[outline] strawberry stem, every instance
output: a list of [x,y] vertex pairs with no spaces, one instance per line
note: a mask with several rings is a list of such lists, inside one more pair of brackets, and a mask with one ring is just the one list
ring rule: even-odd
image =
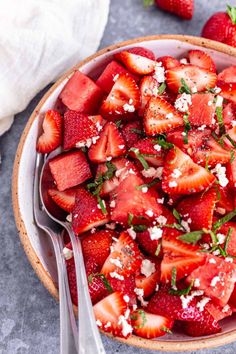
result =
[[236,24],[236,7],[233,7],[229,5],[227,5],[227,13],[231,19],[233,24]]
[[144,7],[148,7],[154,5],[154,0],[143,0],[143,3]]

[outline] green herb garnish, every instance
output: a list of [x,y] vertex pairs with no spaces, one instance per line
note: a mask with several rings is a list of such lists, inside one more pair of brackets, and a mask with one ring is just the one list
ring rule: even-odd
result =
[[143,131],[136,128],[131,128],[130,131],[134,133],[138,134],[142,136],[144,136],[144,135]]
[[179,89],[179,93],[182,93],[180,94],[184,93],[191,94],[191,91],[186,82],[182,77],[181,80],[180,79],[182,85]]
[[182,222],[181,217],[178,211],[174,208],[172,212],[173,214],[173,215],[179,223],[180,224],[181,224],[181,220]]
[[166,136],[163,134],[161,134],[155,138],[155,140],[151,141],[156,144],[156,143],[158,144],[165,150],[171,149],[171,148],[175,146],[173,144],[166,141]]
[[194,283],[194,280],[192,280],[190,284],[187,288],[180,290],[171,289],[169,290],[169,294],[174,295],[182,296],[183,295],[188,295],[192,288]]
[[141,190],[141,189],[146,187],[148,188],[153,186],[157,184],[160,180],[159,178],[154,178],[156,179],[152,179],[154,180],[149,183],[145,184],[144,184],[137,186],[136,187],[137,190]]
[[148,170],[149,168],[149,166],[146,160],[145,159],[143,154],[141,154],[137,148],[131,148],[130,151],[134,152],[136,156],[136,157],[140,162],[145,170]]
[[233,7],[229,5],[227,5],[227,13],[231,19],[234,25],[235,23],[236,25],[236,7]]
[[186,233],[178,237],[177,238],[186,243],[195,244],[201,239],[203,234],[204,234],[204,231],[202,230],[198,230],[196,231],[191,231],[193,232]]
[[159,86],[158,90],[158,94],[160,95],[164,93],[162,92],[164,92],[166,88],[166,84],[164,82]]
[[98,273],[91,273],[88,277],[88,283],[91,284],[93,280],[94,277],[100,277],[102,279],[103,283],[107,290],[111,293],[113,292],[113,290],[108,280],[105,276],[104,274]]
[[174,267],[172,268],[171,279],[171,287],[174,288],[176,287],[177,270],[176,267]]
[[146,226],[148,225],[144,225],[140,224],[141,225],[134,225],[132,226],[135,232],[141,232],[146,231],[148,227]]
[[143,3],[144,7],[148,7],[154,5],[154,0],[143,0]]
[[222,107],[216,107],[216,114],[219,126],[220,134],[221,135],[225,134],[225,128],[223,118],[223,112]]
[[162,326],[164,327],[161,327],[161,330],[167,333],[172,334],[172,331],[168,328],[166,326]]
[[134,216],[132,213],[128,213],[128,225],[131,226],[132,224],[132,223]]
[[157,248],[155,252],[155,256],[158,256],[160,254],[161,248],[161,243],[158,243],[158,244]]
[[119,120],[115,121],[115,123],[118,129],[121,125],[122,123],[122,120]]
[[231,237],[233,230],[232,226],[231,228],[230,226],[229,229],[228,229],[225,241],[224,250],[226,253],[227,255],[227,250]]
[[225,136],[229,141],[234,148],[236,148],[236,145],[235,141],[231,138],[229,134],[225,134]]
[[234,209],[234,210],[230,212],[223,217],[213,224],[213,230],[215,231],[219,229],[222,225],[229,221],[235,216],[236,216],[236,209]]
[[188,144],[188,133],[191,129],[191,126],[189,121],[188,118],[189,115],[188,114],[184,114],[183,117],[184,124],[185,128],[184,129],[184,133],[185,133],[183,137],[184,143],[184,144]]

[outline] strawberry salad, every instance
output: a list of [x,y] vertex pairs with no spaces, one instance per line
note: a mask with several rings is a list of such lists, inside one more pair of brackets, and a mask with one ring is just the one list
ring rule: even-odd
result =
[[[167,56],[156,58],[153,52],[144,48],[136,47],[117,52],[95,80],[79,71],[75,71],[61,91],[54,109],[45,112],[42,127],[43,131],[37,142],[37,151],[46,154],[62,145],[62,152],[50,160],[49,167],[52,183],[48,183],[46,192],[52,209],[66,215],[76,235],[81,238],[90,294],[99,328],[116,336],[127,338],[132,334],[149,339],[159,337],[172,332],[174,327],[186,334],[195,337],[215,334],[221,331],[221,319],[232,315],[236,310],[236,158],[236,67],[229,67],[218,73],[214,61],[205,51],[191,50],[182,58]],[[73,302],[77,304],[77,294],[73,253],[66,234],[64,250]]]

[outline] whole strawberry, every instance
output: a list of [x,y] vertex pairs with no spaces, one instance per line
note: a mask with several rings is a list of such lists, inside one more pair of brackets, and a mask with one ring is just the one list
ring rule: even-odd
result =
[[208,20],[204,26],[202,32],[203,37],[218,41],[232,46],[236,47],[236,7],[232,7],[227,4],[227,12],[218,12],[212,15]]
[[155,4],[154,3],[161,9],[172,13],[184,19],[191,20],[193,16],[194,10],[194,0],[144,0],[144,6],[147,6]]

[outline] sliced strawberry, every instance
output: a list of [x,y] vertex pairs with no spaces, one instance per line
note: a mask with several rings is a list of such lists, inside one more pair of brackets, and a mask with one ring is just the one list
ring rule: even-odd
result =
[[158,251],[158,247],[162,246],[161,245],[161,240],[159,239],[151,239],[149,230],[145,230],[147,231],[139,232],[136,235],[137,244],[138,243],[139,245],[141,250],[142,250],[146,253],[151,256],[155,256],[156,252]]
[[158,195],[154,191],[150,189],[145,193],[140,189],[136,189],[144,183],[142,179],[129,171],[128,176],[120,183],[119,187],[115,192],[113,198],[115,206],[111,214],[111,219],[118,222],[123,225],[128,225],[128,218],[130,213],[134,216],[132,223],[142,224],[151,220],[152,220],[161,214],[162,210],[161,206],[157,202]]
[[90,116],[74,111],[68,110],[64,115],[64,137],[63,146],[65,150],[71,149],[76,146],[79,147],[84,145],[88,146],[92,144],[92,138],[96,138],[99,134],[99,132],[102,128],[103,124],[103,119],[100,115],[94,116]]
[[125,142],[115,123],[112,122],[108,122],[101,131],[100,136],[96,143],[91,146],[88,153],[89,159],[93,162],[98,163],[108,161],[112,158],[118,157],[124,155],[126,151]]
[[[235,257],[236,255],[236,223],[234,222],[228,222],[224,224],[223,224],[219,231],[219,233],[225,235],[225,241],[229,232],[229,229],[231,229],[229,238],[227,242],[227,247],[226,251],[229,256]],[[222,243],[225,244],[225,242]]]
[[[227,130],[227,133],[234,142],[236,142],[236,126],[231,127],[233,128]],[[232,144],[227,140],[229,139],[224,139],[224,143],[228,146],[226,147],[232,148]]]
[[125,301],[121,292],[115,292],[108,296],[104,299],[100,301],[93,307],[98,326],[106,332],[112,333],[113,335],[127,338],[130,334],[132,332],[132,328],[126,320],[126,323],[129,327],[129,331],[125,331],[120,320],[121,315],[125,321],[125,313],[127,309],[127,304]]
[[96,83],[104,92],[109,93],[111,90],[117,78],[122,74],[129,74],[137,81],[138,78],[133,75],[124,68],[124,67],[114,60],[107,64],[107,65],[97,80]]
[[183,220],[188,223],[191,230],[199,230],[205,227],[208,231],[212,228],[213,216],[214,211],[217,200],[217,194],[215,189],[212,188],[207,191],[202,193],[186,197],[179,202],[176,207],[177,211],[181,214]]
[[50,110],[45,113],[45,114],[42,125],[43,131],[43,133],[38,137],[36,148],[38,152],[43,153],[48,153],[54,150],[59,146],[61,145],[62,141],[62,133],[63,121],[62,117],[58,111],[54,110]]
[[200,252],[200,247],[191,245],[183,242],[177,239],[174,239],[170,237],[166,237],[162,239],[162,244],[164,255],[161,265],[161,281],[164,283],[170,283],[174,266],[176,269],[176,279],[178,280],[188,275],[195,269],[202,265],[205,261],[205,255]]
[[70,109],[70,110],[74,110],[80,112],[90,114],[95,114],[100,104],[103,97],[103,91],[89,77],[79,71],[75,71],[71,78],[67,82],[59,96],[66,107]]
[[157,59],[157,62],[161,62],[165,69],[167,70],[180,65],[180,62],[175,58],[171,56],[162,56]]
[[155,61],[155,54],[149,49],[142,47],[133,47],[126,50],[130,53],[131,53],[142,56],[143,57],[145,57],[151,60]]
[[101,230],[99,231],[94,232],[96,233],[91,233],[82,240],[82,244],[83,254],[85,261],[90,258],[92,258],[95,263],[100,267],[99,271],[100,270],[110,253],[110,247],[112,244],[112,237],[116,236],[116,232],[115,232],[111,230]]
[[152,96],[153,97],[157,97],[159,93],[158,90],[160,84],[158,82],[152,75],[143,77],[141,81],[140,82],[140,87],[141,101],[141,105],[138,112],[139,116],[143,116],[143,115],[146,105]]
[[186,334],[193,337],[197,337],[210,335],[218,333],[222,330],[219,324],[214,318],[214,317],[210,315],[207,311],[203,311],[203,318],[199,321],[194,321],[183,323],[184,330]]
[[216,321],[220,321],[220,320],[224,319],[224,318],[232,315],[232,311],[231,307],[227,305],[224,307],[223,308],[216,304],[211,301],[206,304],[205,308]]
[[183,125],[183,120],[181,115],[174,109],[172,105],[165,100],[160,97],[152,97],[146,106],[144,114],[144,129],[147,135],[154,135],[172,130],[172,129],[177,127]]
[[221,90],[220,95],[224,98],[234,103],[236,103],[236,82],[232,83],[222,82],[224,81],[219,81],[217,84],[217,85]]
[[106,224],[109,220],[109,211],[106,205],[107,213],[103,213],[101,209],[99,209],[98,204],[97,198],[89,193],[87,190],[81,187],[77,192],[75,206],[72,212],[72,225],[73,229],[76,234],[80,234],[89,230],[95,227]]
[[234,208],[234,201],[233,194],[230,188],[227,187],[229,186],[223,187],[217,184],[217,190],[216,188],[217,194],[217,202],[216,207],[217,205],[216,212],[222,215],[226,214],[228,212],[232,211]]
[[[100,268],[98,264],[96,263],[92,257],[87,257],[89,258],[84,258],[86,273],[88,277],[89,275],[98,273],[100,274],[99,272]],[[68,247],[68,246],[69,245],[65,246]]]
[[186,83],[191,90],[195,88],[200,92],[205,90],[209,88],[215,87],[217,79],[217,75],[214,73],[198,67],[194,65],[181,65],[168,70],[167,69],[166,76],[166,81],[169,88],[174,92],[178,93],[179,89],[182,85],[181,79],[184,79]]
[[147,312],[142,309],[137,309],[136,311],[132,312],[131,317],[132,321],[131,322],[134,329],[134,333],[140,337],[151,339],[165,335],[167,330],[171,330],[171,329],[173,325],[173,321],[165,317],[157,315],[152,314]]
[[127,69],[131,72],[136,75],[147,75],[153,72],[154,72],[156,62],[153,60],[149,59],[146,57],[132,53],[128,51],[125,50],[115,54],[115,58],[123,63]]
[[75,199],[77,191],[77,189],[75,188],[68,189],[64,191],[60,191],[55,188],[52,188],[48,190],[48,193],[49,195],[58,206],[69,213],[71,212],[75,204]]
[[190,64],[207,70],[212,72],[216,72],[216,68],[215,64],[210,56],[210,55],[203,51],[199,50],[190,50],[188,54],[189,58]]
[[227,126],[231,126],[232,122],[236,120],[236,104],[235,104],[231,102],[227,104],[226,104],[223,109],[223,120],[225,125]]
[[112,277],[108,275],[107,277],[112,288],[114,292],[117,291],[119,291],[123,293],[125,301],[127,302],[129,306],[131,306],[137,304],[136,295],[134,291],[135,287],[135,279],[134,275],[128,276],[130,277],[125,277],[124,280],[121,280],[116,278],[112,278]]
[[100,301],[110,294],[112,291],[106,278],[101,274],[93,274],[93,273],[88,276],[88,284],[89,292],[91,299],[93,305]]
[[204,93],[206,94],[200,93],[201,94],[195,93],[197,94],[193,94],[191,99],[192,103],[189,107],[189,114],[188,119],[191,125],[198,126],[210,126],[214,125],[215,105],[213,102],[214,98],[214,94],[210,93]]
[[138,149],[139,153],[144,155],[143,157],[150,165],[158,167],[159,166],[163,166],[163,162],[164,154],[161,147],[157,144],[153,138],[144,138],[146,139],[141,139],[136,142],[132,147],[132,148],[129,153],[133,158],[137,158],[137,154],[135,153],[134,149]]
[[175,194],[190,194],[202,191],[208,187],[212,185],[215,180],[214,175],[209,172],[204,168],[194,163],[192,159],[178,148],[176,147],[170,150],[167,155],[166,158],[163,171],[162,188],[166,193]]
[[112,250],[110,254],[106,260],[102,268],[101,273],[105,275],[109,275],[112,277],[116,278],[116,274],[117,275],[124,278],[124,276],[127,277],[135,273],[140,267],[142,259],[141,254],[136,243],[127,232],[122,232],[118,239],[114,242],[112,246]]
[[144,298],[151,296],[155,291],[157,287],[160,280],[160,269],[155,268],[157,269],[157,270],[149,276],[147,277],[144,275],[137,275],[135,278],[136,288],[143,289],[144,293]]
[[184,19],[188,20],[192,19],[192,18],[194,11],[194,1],[192,0],[180,0],[176,1],[170,0],[155,0],[156,5],[160,8],[164,10],[174,14]]
[[225,69],[218,74],[218,79],[219,81],[223,81],[229,83],[236,83],[236,66],[230,66]]
[[109,94],[102,104],[100,108],[100,112],[103,117],[109,120],[123,119],[127,118],[132,117],[134,112],[139,108],[140,104],[140,96],[139,89],[134,79],[130,75],[126,74],[121,74],[115,82]]
[[191,300],[186,308],[182,307],[182,302],[180,296],[176,295],[171,295],[169,292],[171,289],[165,286],[161,286],[159,290],[154,294],[149,302],[147,309],[150,312],[159,315],[167,317],[173,320],[195,321],[199,321],[202,317],[200,312],[196,305],[197,302],[195,297]]
[[192,279],[199,279],[199,284],[198,289],[203,290],[206,296],[211,298],[218,304],[223,307],[227,304],[231,295],[233,291],[236,280],[236,264],[228,262],[221,258],[210,255],[208,255],[203,265],[201,265],[197,268],[189,275],[188,279],[189,283]]
[[142,133],[142,126],[140,121],[133,121],[135,122],[130,122],[123,126],[122,131],[122,135],[125,141],[127,148],[131,148],[135,142],[136,143],[140,138],[140,133]]
[[82,183],[88,179],[92,177],[89,165],[87,161],[86,157],[82,151],[68,151],[70,152],[63,153],[57,156],[49,161],[49,166],[57,187],[59,191],[63,191],[69,188],[73,187]]

